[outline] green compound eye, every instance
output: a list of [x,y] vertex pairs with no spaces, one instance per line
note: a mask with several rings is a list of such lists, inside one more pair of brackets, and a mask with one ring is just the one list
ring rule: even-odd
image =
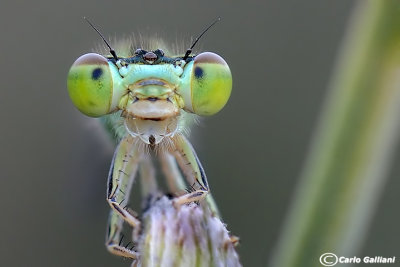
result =
[[70,69],[68,76],[67,84],[70,97],[75,106],[83,113],[92,117],[98,117],[106,114],[112,112],[113,84],[113,79],[108,60],[104,57],[98,54],[92,53],[88,53],[78,58],[73,64]]
[[220,111],[225,105],[230,97],[232,86],[232,78],[230,70],[224,59],[215,53],[208,52],[204,52],[195,57],[192,69],[190,86],[191,88],[191,106],[189,103],[185,103],[185,109],[186,109],[199,115],[205,116],[212,115]]

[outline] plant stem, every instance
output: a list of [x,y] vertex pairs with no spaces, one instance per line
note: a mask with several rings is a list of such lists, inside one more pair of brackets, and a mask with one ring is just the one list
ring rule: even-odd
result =
[[366,235],[370,221],[382,191],[392,160],[399,133],[400,123],[398,116],[400,112],[400,1],[394,0],[377,1],[371,0],[359,2],[354,14],[331,82],[329,94],[322,113],[309,155],[306,162],[295,197],[275,253],[271,265],[279,267],[299,267],[320,266],[319,259],[322,253],[331,252],[339,256],[354,256],[359,250]]

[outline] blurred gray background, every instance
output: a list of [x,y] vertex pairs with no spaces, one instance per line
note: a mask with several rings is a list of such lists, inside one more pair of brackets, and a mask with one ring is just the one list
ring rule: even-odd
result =
[[[55,1],[4,1],[0,3],[1,62],[0,71],[0,104],[2,123],[0,134],[1,193],[2,213],[0,223],[0,252],[1,266],[129,266],[130,262],[108,254],[104,246],[104,239],[108,209],[105,199],[106,178],[113,150],[94,120],[79,113],[70,102],[66,88],[66,74],[74,60],[100,43],[100,39],[81,17],[88,16],[101,30],[105,36],[121,37],[140,32],[145,36],[157,33],[169,42],[175,43],[177,39],[187,43],[218,15],[223,18],[199,43],[203,50],[213,51],[224,57],[231,67],[234,83],[233,93],[227,106],[217,115],[203,119],[201,125],[194,129],[193,142],[206,170],[213,193],[230,231],[241,238],[239,252],[244,266],[266,266],[274,247],[297,181],[323,101],[333,64],[355,2],[346,0],[334,1],[210,1]],[[400,218],[398,212],[398,201],[400,165],[395,163],[363,250],[359,256],[398,256]]]

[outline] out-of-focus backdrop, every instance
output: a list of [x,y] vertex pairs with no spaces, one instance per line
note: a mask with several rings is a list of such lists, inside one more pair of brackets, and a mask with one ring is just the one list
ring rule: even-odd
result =
[[[78,56],[91,51],[101,42],[99,37],[82,19],[87,15],[101,30],[105,36],[113,38],[128,36],[133,32],[147,36],[156,33],[170,44],[182,41],[186,44],[219,15],[223,19],[200,40],[200,50],[213,51],[223,56],[231,67],[234,83],[232,96],[226,107],[217,115],[204,119],[193,131],[192,140],[207,173],[212,191],[230,231],[241,238],[239,253],[244,266],[266,266],[276,243],[305,159],[326,91],[337,53],[356,1],[277,1],[157,1],[6,1],[0,2],[0,49],[1,53],[0,76],[0,111],[1,116],[0,145],[1,187],[0,252],[1,266],[129,266],[129,262],[108,254],[104,246],[105,229],[109,209],[105,200],[106,181],[113,148],[94,120],[79,113],[70,102],[66,87],[66,76],[70,66]],[[400,165],[394,164],[362,251],[360,255],[380,255],[393,256],[398,254],[400,217],[398,211]]]

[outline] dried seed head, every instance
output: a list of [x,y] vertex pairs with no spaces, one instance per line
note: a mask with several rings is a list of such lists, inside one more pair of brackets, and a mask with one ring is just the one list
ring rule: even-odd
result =
[[131,266],[143,266],[150,267],[154,266],[173,267],[202,266],[200,267],[219,266],[241,267],[239,258],[225,225],[220,220],[209,212],[208,208],[197,204],[184,205],[178,208],[174,207],[172,201],[164,197],[154,203],[150,209],[144,214],[143,223],[143,232],[139,242],[138,251],[141,255],[140,263],[136,262]]

